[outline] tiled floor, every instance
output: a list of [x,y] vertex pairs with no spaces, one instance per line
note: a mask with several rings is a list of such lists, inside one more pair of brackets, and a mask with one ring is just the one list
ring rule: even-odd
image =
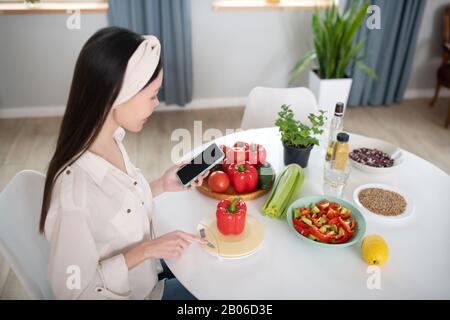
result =
[[[349,108],[345,116],[345,130],[378,138],[391,142],[430,161],[450,174],[450,129],[444,129],[443,125],[447,112],[448,100],[442,99],[431,109],[427,105],[428,101],[422,99],[406,101],[388,108],[382,107]],[[227,129],[239,128],[244,108],[225,109],[195,110],[171,112],[159,112],[154,114],[142,132],[138,134],[128,134],[125,140],[125,144],[133,162],[142,169],[145,176],[150,180],[158,177],[161,172],[170,166],[171,150],[177,142],[171,141],[171,133],[178,128],[185,128],[193,133],[194,121],[202,120],[203,131],[209,128],[217,128],[223,132]],[[1,191],[14,174],[23,169],[45,170],[55,144],[61,118],[42,118],[40,119],[18,119],[0,120],[0,189]],[[23,299],[28,297],[14,274],[0,255],[0,299]]]

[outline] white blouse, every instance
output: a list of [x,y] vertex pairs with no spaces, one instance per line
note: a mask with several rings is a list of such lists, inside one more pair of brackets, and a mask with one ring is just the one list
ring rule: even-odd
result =
[[153,200],[150,186],[140,171],[131,162],[122,143],[125,133],[124,129],[119,127],[115,132],[114,137],[122,153],[128,175],[101,157],[91,152],[87,151],[61,174],[55,182],[50,206],[45,225],[45,235],[50,244],[49,279],[56,299],[161,299],[164,288],[164,282],[157,279],[158,272],[162,270],[159,260],[147,260],[132,269],[128,270],[123,253],[139,243],[153,238],[152,215]]

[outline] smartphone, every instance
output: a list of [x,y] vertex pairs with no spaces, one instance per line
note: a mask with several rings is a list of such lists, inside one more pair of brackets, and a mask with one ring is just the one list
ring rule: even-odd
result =
[[188,163],[179,168],[176,174],[183,186],[189,186],[191,182],[195,180],[196,178],[212,168],[219,163],[224,159],[225,155],[221,149],[217,144],[213,143],[206,147],[201,153],[196,156]]

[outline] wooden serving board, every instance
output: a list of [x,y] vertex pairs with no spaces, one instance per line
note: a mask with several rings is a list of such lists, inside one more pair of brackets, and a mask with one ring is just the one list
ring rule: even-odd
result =
[[265,190],[261,189],[257,189],[251,192],[237,193],[234,189],[231,184],[227,190],[223,193],[218,193],[211,190],[208,184],[208,178],[205,178],[201,186],[196,188],[199,192],[209,197],[219,200],[227,199],[227,198],[231,199],[237,197],[241,197],[245,201],[257,199],[265,194],[271,190],[269,189]]

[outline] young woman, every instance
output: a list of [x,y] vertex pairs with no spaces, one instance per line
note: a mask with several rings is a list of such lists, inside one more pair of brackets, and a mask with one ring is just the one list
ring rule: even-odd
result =
[[[139,132],[159,102],[157,96],[163,77],[159,40],[152,36],[142,36],[125,29],[110,27],[98,31],[84,45],[77,60],[66,110],[62,123],[55,152],[48,167],[39,230],[44,233],[50,244],[49,278],[55,297],[61,299],[148,299],[175,298],[188,299],[194,297],[175,279],[158,281],[158,273],[162,269],[158,259],[177,258],[193,242],[204,243],[199,237],[178,230],[155,238],[152,225],[152,199],[164,192],[188,190],[178,183],[175,173],[180,164],[174,166],[165,172],[159,180],[147,183],[140,170],[132,164],[122,143],[126,131]],[[204,179],[202,175],[190,188],[200,185]]]

